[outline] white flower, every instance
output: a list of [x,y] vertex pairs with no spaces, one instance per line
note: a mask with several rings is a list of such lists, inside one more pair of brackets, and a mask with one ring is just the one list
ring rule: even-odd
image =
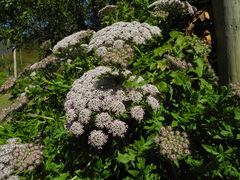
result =
[[136,44],[145,44],[146,40],[150,40],[153,34],[154,35],[159,35],[161,34],[161,30],[156,26],[150,26],[150,25],[146,23],[142,23],[135,21],[131,22],[118,22],[111,25],[100,30],[92,36],[92,38],[89,43],[88,51],[90,51],[96,48],[97,49],[100,47],[114,44],[118,44],[120,46],[125,40],[131,41]]
[[130,111],[131,113],[131,117],[134,118],[139,121],[143,119],[144,115],[144,111],[142,107],[140,106],[136,106],[132,107]]
[[125,41],[121,40],[117,40],[113,43],[113,47],[116,48],[122,48],[124,45]]
[[126,123],[117,119],[118,120],[114,120],[110,125],[109,129],[109,133],[110,133],[114,136],[124,137],[124,135],[127,131],[128,125],[126,125]]
[[107,112],[103,112],[101,113],[96,115],[96,120],[95,118],[96,125],[97,127],[104,128],[104,127],[108,128],[110,124],[113,120],[113,119]]
[[104,46],[100,47],[94,52],[100,57],[107,53],[107,48]]
[[[94,125],[99,129],[105,129],[114,136],[124,137],[127,130],[128,126],[124,121],[117,120],[113,121],[116,117],[122,120],[132,118],[136,119],[138,121],[142,120],[144,116],[144,112],[143,108],[147,106],[148,109],[150,105],[154,109],[159,109],[159,105],[156,96],[159,91],[154,85],[146,84],[142,89],[142,85],[125,87],[122,81],[130,76],[130,80],[136,79],[137,83],[145,80],[141,77],[131,76],[131,71],[123,71],[120,75],[120,71],[112,71],[112,69],[107,67],[100,66],[86,72],[77,80],[73,83],[72,88],[68,94],[64,106],[66,113],[67,122],[65,125],[66,130],[78,136],[84,133],[85,126],[94,127]],[[100,130],[95,130],[91,132],[88,140],[89,144],[100,149],[107,141],[107,136]],[[144,95],[144,88],[146,92]],[[125,75],[125,78],[121,77]]]
[[84,133],[84,131],[83,127],[85,127],[80,123],[76,122],[72,122],[74,123],[72,124],[70,129],[69,132],[74,134],[74,135],[78,136]]
[[150,95],[147,97],[147,98],[146,102],[154,109],[159,110],[160,108],[158,100],[154,97]]
[[81,31],[80,31],[66,37],[60,41],[54,46],[52,52],[53,50],[53,54],[54,53],[60,50],[60,49],[64,49],[70,46],[76,45],[83,37],[90,36],[95,32],[91,30],[83,30]]
[[88,138],[88,142],[91,146],[96,147],[99,149],[102,149],[102,146],[107,142],[108,136],[105,134],[104,134],[102,130],[93,130],[90,134],[90,136]]
[[89,121],[91,117],[90,117],[92,113],[91,110],[90,110],[86,108],[82,110],[81,110],[79,114],[78,115],[78,121],[83,124],[87,124]]
[[143,96],[141,93],[135,90],[131,90],[130,92],[129,90],[128,97],[131,101],[132,101],[136,103],[138,103],[142,100]]
[[155,1],[155,2],[148,6],[148,8],[150,8],[154,7],[154,10],[162,10],[167,12],[176,13],[187,12],[191,15],[194,15],[194,13],[197,9],[193,6],[190,5],[187,1],[183,2],[179,0],[158,0],[160,1]]

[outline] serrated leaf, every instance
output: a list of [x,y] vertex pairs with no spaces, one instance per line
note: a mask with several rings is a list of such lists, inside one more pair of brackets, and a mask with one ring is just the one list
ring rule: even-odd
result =
[[133,154],[121,154],[119,151],[118,153],[118,157],[116,157],[116,160],[122,163],[129,163],[127,162],[131,161],[135,160],[135,155]]
[[140,170],[144,169],[145,165],[146,159],[142,157],[138,157],[137,159],[138,163],[137,164],[137,168]]

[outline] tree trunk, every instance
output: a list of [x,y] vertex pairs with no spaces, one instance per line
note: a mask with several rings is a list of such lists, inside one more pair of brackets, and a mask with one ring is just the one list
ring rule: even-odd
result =
[[214,15],[214,23],[216,35],[217,47],[217,53],[218,69],[220,81],[220,85],[226,85],[232,82],[240,82],[240,0],[212,0],[213,11]]
[[16,53],[16,49],[15,46],[13,51],[14,65],[14,77],[16,80],[17,76],[17,66]]

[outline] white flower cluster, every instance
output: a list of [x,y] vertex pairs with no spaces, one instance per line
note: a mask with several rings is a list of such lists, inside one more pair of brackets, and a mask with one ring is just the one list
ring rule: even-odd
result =
[[[126,67],[128,64],[128,60],[132,58],[134,55],[134,51],[132,47],[131,49],[131,46],[127,44],[125,44],[121,47],[119,47],[115,45],[114,47],[110,47],[106,48],[106,50],[107,52],[103,54],[102,53],[99,55],[99,54],[96,50],[96,53],[97,55],[101,56],[103,63],[107,64],[111,64],[120,65],[122,67]],[[98,50],[102,48],[103,47],[99,48],[98,49]],[[118,45],[120,46],[119,43]]]
[[187,61],[183,61],[179,58],[176,58],[170,55],[165,54],[164,56],[171,64],[179,69],[184,70],[188,69],[188,68],[192,67],[192,64],[190,63],[185,62]]
[[120,40],[133,42],[133,43],[138,45],[145,44],[147,40],[148,40],[152,39],[152,35],[159,35],[161,34],[161,30],[156,26],[152,26],[147,23],[142,23],[135,21],[131,22],[117,22],[113,24],[102,29],[95,33],[90,41],[88,49],[89,51],[100,48],[102,46],[106,46],[113,45],[115,41]]
[[183,2],[179,0],[158,0],[160,1],[155,1],[155,2],[148,6],[148,8],[155,8],[152,10],[157,11],[161,10],[163,11],[176,14],[179,13],[186,12],[190,14],[190,15],[194,15],[194,12],[197,10],[196,7],[192,6],[186,1]]
[[43,146],[38,146],[31,144],[20,144],[17,142],[20,138],[11,138],[7,140],[8,144],[4,144],[0,146],[0,179],[12,179],[16,180],[20,179],[19,176],[13,174],[14,170],[22,171],[26,169],[31,172],[34,168],[35,163],[36,165],[40,164],[40,159],[43,152],[42,150]]
[[229,86],[230,86],[232,95],[235,95],[240,97],[240,82],[235,82],[237,83],[230,83]]
[[[124,135],[127,131],[128,125],[119,119],[126,119],[126,115],[131,115],[127,119],[132,118],[141,121],[144,117],[144,110],[146,107],[158,110],[161,108],[156,97],[158,95],[159,91],[156,86],[150,84],[146,84],[142,86],[130,87],[125,87],[121,84],[123,80],[122,76],[130,75],[131,71],[117,72],[112,72],[112,68],[100,66],[92,70],[87,71],[82,77],[74,82],[70,91],[68,92],[64,106],[67,122],[65,126],[68,132],[78,136],[84,133],[84,128],[89,122],[94,123],[96,129],[100,129],[102,131],[94,131],[89,138],[89,144],[100,149],[107,141],[108,136],[103,134],[106,131],[113,136],[124,137]],[[134,76],[130,76],[129,81],[136,79],[136,84],[144,80],[141,77],[137,78]],[[142,102],[146,102],[145,106]],[[102,137],[97,138],[98,135]],[[99,144],[100,140],[101,138],[101,143]]]
[[25,93],[24,93],[20,96],[22,97],[17,98],[15,102],[13,103],[8,107],[3,109],[1,113],[0,114],[0,121],[1,121],[5,118],[12,112],[17,110],[23,106],[23,105],[27,103],[27,97]]
[[209,56],[210,51],[211,53],[211,48],[209,44],[207,44],[206,40],[203,40],[198,39],[194,40],[191,44],[191,46],[194,50],[196,55],[203,57],[205,57]]
[[5,83],[1,85],[3,86],[0,86],[0,93],[4,91],[6,91],[12,88],[14,85],[16,81],[16,79],[12,77],[8,77],[7,81],[3,82]]
[[43,68],[46,68],[47,66],[48,65],[52,62],[56,60],[57,60],[59,59],[53,56],[54,55],[49,55],[49,56],[45,58],[40,61],[35,63],[32,65],[31,65],[29,69],[33,71],[36,70]]
[[189,149],[190,143],[190,142],[187,137],[189,136],[184,132],[180,133],[180,131],[173,131],[171,126],[167,126],[167,127],[162,126],[160,129],[160,134],[154,138],[154,142],[158,144],[160,147],[161,148],[160,153],[166,157],[167,158],[173,161],[176,160],[183,155],[190,155],[191,153]]
[[93,30],[84,30],[77,32],[66,37],[57,43],[53,48],[52,52],[54,53],[62,49],[64,49],[70,46],[76,45],[80,40],[88,36],[92,36],[94,32]]

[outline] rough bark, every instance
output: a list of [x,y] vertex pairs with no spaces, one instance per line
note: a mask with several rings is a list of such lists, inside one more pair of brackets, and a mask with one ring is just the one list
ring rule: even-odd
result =
[[214,23],[217,41],[217,51],[218,69],[220,81],[220,85],[226,85],[232,82],[240,82],[240,0],[212,0],[213,9],[214,15]]

